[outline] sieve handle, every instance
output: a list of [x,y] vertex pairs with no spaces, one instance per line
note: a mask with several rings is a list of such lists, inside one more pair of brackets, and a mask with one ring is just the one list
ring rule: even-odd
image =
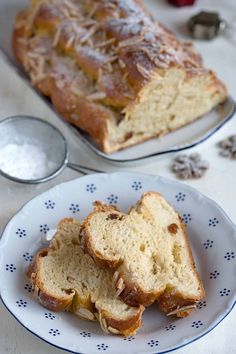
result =
[[92,172],[99,173],[103,173],[104,171],[99,170],[92,168],[81,165],[76,164],[68,162],[67,165],[67,166],[73,170],[74,170],[81,173],[81,174],[86,175],[90,173],[94,173]]

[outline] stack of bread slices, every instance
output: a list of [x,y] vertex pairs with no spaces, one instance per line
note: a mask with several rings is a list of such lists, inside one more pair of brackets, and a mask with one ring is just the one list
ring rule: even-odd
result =
[[127,336],[135,333],[142,326],[142,315],[145,308],[157,301],[160,309],[168,315],[175,315],[179,317],[186,317],[196,307],[196,303],[204,297],[204,289],[195,267],[189,243],[187,239],[185,228],[179,216],[160,194],[155,192],[148,192],[143,194],[141,200],[126,213],[122,213],[115,207],[98,202],[95,203],[94,211],[81,223],[74,219],[65,219],[60,222],[56,233],[48,248],[43,249],[38,252],[28,270],[28,276],[31,280],[34,287],[34,293],[40,303],[51,311],[70,311],[84,319],[98,321],[105,332]]

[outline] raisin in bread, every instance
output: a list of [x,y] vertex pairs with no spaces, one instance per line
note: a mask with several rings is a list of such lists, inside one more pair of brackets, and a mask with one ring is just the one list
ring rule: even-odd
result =
[[126,214],[120,212],[115,208],[96,202],[95,211],[89,215],[82,225],[82,235],[85,250],[91,255],[96,262],[116,271],[116,287],[120,292],[121,298],[130,305],[142,304],[146,306],[158,300],[162,310],[169,314],[175,314],[179,317],[186,317],[196,305],[196,302],[204,298],[204,289],[195,267],[189,243],[187,239],[185,227],[182,223],[179,216],[160,194],[153,192],[149,192],[144,194],[139,202]]
[[17,16],[13,36],[13,47],[16,57],[23,65],[33,83],[42,93],[50,98],[57,111],[68,121],[88,133],[103,151],[110,153],[167,133],[191,122],[208,112],[227,97],[226,89],[213,72],[204,68],[200,57],[191,45],[178,41],[176,36],[150,16],[140,0],[32,0],[31,5]]
[[84,319],[93,320],[98,320],[103,330],[108,333],[126,335],[134,334],[141,325],[141,319],[143,310],[143,306],[135,307],[129,306],[117,297],[116,291],[113,285],[113,280],[114,272],[109,271],[102,269],[96,265],[90,256],[83,253],[80,241],[80,223],[73,219],[64,219],[60,223],[56,234],[49,247],[38,252],[28,270],[28,275],[34,286],[34,292],[39,302],[48,309],[54,311],[62,311],[67,310],[72,312]]

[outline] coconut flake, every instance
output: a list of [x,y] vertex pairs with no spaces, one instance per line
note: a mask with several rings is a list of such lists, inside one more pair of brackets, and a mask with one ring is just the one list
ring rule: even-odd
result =
[[63,90],[66,84],[66,81],[64,80],[56,80],[56,82],[55,82],[58,89],[62,90],[62,88]]
[[115,38],[111,38],[111,39],[104,41],[96,45],[95,48],[102,48],[112,44],[115,42]]
[[43,47],[37,47],[33,49],[35,53],[40,54],[47,54],[47,48]]
[[152,76],[152,75],[148,70],[138,63],[139,64],[136,64],[137,69],[142,76],[146,79],[150,79]]
[[189,306],[184,306],[176,309],[167,314],[167,316],[173,315],[178,313],[182,311],[189,310],[197,307],[195,306],[197,305],[187,305]]
[[57,30],[53,40],[52,46],[55,48],[57,45],[60,39],[62,29],[61,28],[60,26]]
[[123,60],[119,59],[118,62],[121,69],[122,69],[126,68],[126,64],[125,63]]
[[141,36],[135,36],[131,38],[129,38],[120,42],[118,46],[120,47],[118,48],[121,48],[131,46],[136,46],[134,45],[138,44],[143,41],[143,37]]
[[99,6],[99,4],[95,4],[91,10],[88,14],[87,18],[88,16],[88,18],[92,18],[95,14]]
[[106,94],[103,92],[96,92],[92,94],[91,94],[86,97],[88,100],[94,100],[92,101],[104,99],[106,98]]
[[47,77],[45,70],[45,66],[46,62],[45,57],[37,53],[30,52],[29,51],[27,60],[25,64],[27,69],[30,73],[31,81],[32,79],[33,84],[35,84],[43,80]]
[[118,60],[118,56],[114,55],[114,56],[109,57],[106,59],[106,63],[113,63]]
[[[79,119],[79,115],[75,113],[72,113],[70,116],[73,121],[78,121]],[[76,107],[75,106],[75,108],[76,108]]]
[[24,27],[25,27],[26,21],[27,20],[17,20],[14,25],[14,27],[16,30],[21,28]]
[[28,52],[28,54],[27,54],[29,58],[31,58],[39,60],[43,57],[39,54],[41,53],[38,53],[34,51],[35,52]]
[[68,0],[64,0],[64,4],[63,5],[67,7],[68,12],[70,15],[75,17],[79,15],[78,10],[78,9],[75,4]]
[[19,38],[17,40],[18,43],[24,45],[25,47],[28,43],[27,39],[23,37]]
[[113,72],[113,68],[110,62],[108,62],[107,65],[108,72],[111,73]]
[[95,320],[94,314],[90,311],[88,309],[84,308],[81,307],[80,309],[76,311],[76,314],[84,318],[92,321]]
[[61,9],[63,13],[66,18],[70,18],[71,16],[71,14],[69,10],[66,6],[65,7],[63,3],[63,7],[62,5]]
[[80,38],[80,41],[82,44],[87,42],[89,38],[93,36],[98,29],[99,27],[99,25],[97,24],[93,26],[85,35]]
[[73,93],[78,96],[81,96],[81,92],[79,88],[73,84],[71,87],[71,89],[72,93]]
[[117,335],[121,333],[116,329],[110,326],[108,326],[108,331],[112,333],[113,334],[117,334]]
[[80,25],[84,27],[87,27],[92,26],[98,23],[94,20],[92,19],[87,19],[85,20],[80,22]]
[[72,36],[67,40],[65,47],[66,49],[70,48],[73,44],[75,42],[76,38],[75,34],[70,35]]

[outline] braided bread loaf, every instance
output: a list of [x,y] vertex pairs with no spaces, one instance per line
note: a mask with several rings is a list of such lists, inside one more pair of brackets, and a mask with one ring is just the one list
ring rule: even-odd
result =
[[225,100],[227,95],[225,87],[216,77],[214,73],[204,68],[200,57],[189,44],[180,43],[172,33],[159,23],[153,20],[140,0],[31,0],[31,7],[17,15],[13,37],[13,47],[16,57],[23,65],[33,83],[42,93],[50,98],[57,111],[67,120],[89,134],[103,151],[111,153],[154,137],[162,135],[191,122],[209,111],[216,105]]

